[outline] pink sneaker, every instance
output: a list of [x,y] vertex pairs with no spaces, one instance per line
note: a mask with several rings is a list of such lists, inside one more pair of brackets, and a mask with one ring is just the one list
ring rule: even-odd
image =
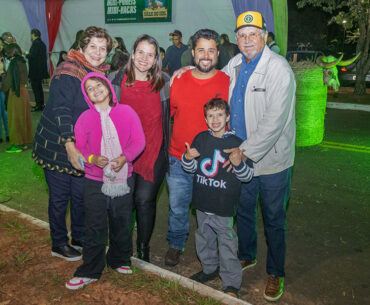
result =
[[89,284],[90,283],[97,281],[97,279],[80,277],[75,277],[65,283],[66,288],[73,290],[76,290],[81,288],[84,286]]
[[133,272],[130,266],[121,266],[121,267],[114,269],[118,272],[124,274],[132,274]]

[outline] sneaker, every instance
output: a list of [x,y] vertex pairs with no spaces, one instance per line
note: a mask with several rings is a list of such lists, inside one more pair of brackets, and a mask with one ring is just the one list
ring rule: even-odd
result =
[[209,274],[207,274],[202,271],[199,272],[191,276],[190,279],[200,283],[205,283],[214,279],[218,277],[219,275],[219,269],[218,267],[215,271]]
[[71,247],[75,249],[76,250],[82,250],[83,248],[83,243],[80,241],[79,241],[72,239],[71,243]]
[[73,278],[67,282],[66,281],[65,287],[72,290],[76,290],[81,288],[93,282],[97,281],[97,279],[81,277],[75,277]]
[[118,272],[122,274],[132,274],[133,272],[130,266],[121,266],[121,267],[114,269]]
[[180,255],[182,254],[182,250],[180,250],[173,248],[169,248],[165,256],[165,265],[170,266],[172,267],[177,265],[179,263],[180,259]]
[[60,247],[52,247],[52,250],[51,255],[57,257],[62,258],[68,261],[77,261],[81,259],[82,259],[82,257],[81,253],[70,246],[68,245]]
[[241,260],[240,259],[240,263],[242,267],[242,269],[243,271],[249,268],[253,267],[257,264],[257,260],[255,259],[251,261]]
[[264,293],[264,298],[269,301],[276,301],[281,297],[283,293],[284,281],[284,277],[280,277],[272,275],[268,275],[268,280]]
[[240,297],[238,295],[238,293],[239,289],[236,288],[231,286],[226,287],[223,291],[224,293],[236,298]]
[[22,152],[22,150],[19,146],[15,145],[12,145],[10,148],[6,149],[6,152],[9,153],[17,153]]

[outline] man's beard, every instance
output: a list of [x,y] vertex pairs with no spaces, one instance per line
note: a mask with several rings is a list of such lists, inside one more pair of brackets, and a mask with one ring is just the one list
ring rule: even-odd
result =
[[200,64],[200,62],[203,60],[200,60],[199,63],[195,63],[196,68],[201,72],[203,73],[207,73],[211,71],[216,67],[217,63],[217,60],[213,65],[212,63],[209,67],[203,68]]

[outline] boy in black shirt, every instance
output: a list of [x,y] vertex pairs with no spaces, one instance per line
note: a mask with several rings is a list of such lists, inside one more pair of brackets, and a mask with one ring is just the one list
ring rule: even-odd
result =
[[[222,280],[222,288],[224,292],[236,297],[242,281],[242,269],[237,254],[237,236],[233,228],[233,219],[240,194],[241,182],[249,182],[253,176],[253,168],[247,165],[240,156],[230,159],[234,172],[229,172],[223,166],[230,157],[223,150],[239,146],[243,141],[225,128],[230,118],[229,106],[225,100],[218,98],[214,98],[204,105],[204,113],[209,130],[199,133],[194,139],[191,147],[186,143],[187,150],[182,156],[182,165],[185,171],[194,173],[194,179],[192,203],[197,210],[198,229],[195,234],[197,254],[204,269],[189,278],[202,283],[220,276]],[[252,163],[248,159],[247,164]]]

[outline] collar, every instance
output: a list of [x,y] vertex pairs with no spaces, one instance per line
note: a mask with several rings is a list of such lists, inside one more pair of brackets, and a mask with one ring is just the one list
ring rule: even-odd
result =
[[[235,135],[235,131],[233,130],[229,130],[225,132],[221,138],[223,139],[228,137],[232,135]],[[213,136],[212,131],[209,127],[208,131],[211,136]]]

